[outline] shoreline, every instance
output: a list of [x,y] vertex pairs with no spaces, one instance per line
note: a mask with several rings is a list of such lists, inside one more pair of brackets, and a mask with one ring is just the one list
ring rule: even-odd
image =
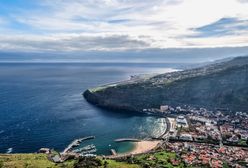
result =
[[129,152],[124,153],[127,155],[128,154],[133,154],[133,155],[145,153],[150,151],[157,147],[158,145],[161,141],[158,140],[154,141],[143,140],[139,142],[133,142],[134,144],[134,148]]

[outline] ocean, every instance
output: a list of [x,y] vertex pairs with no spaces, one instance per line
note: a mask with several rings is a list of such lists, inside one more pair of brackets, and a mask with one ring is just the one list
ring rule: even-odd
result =
[[104,84],[129,79],[130,75],[149,73],[162,73],[172,69],[169,68],[176,68],[180,65],[152,63],[154,64],[144,63],[141,64],[137,63],[0,63],[0,143],[0,153],[4,153],[8,152],[19,153],[37,152],[42,147],[49,147],[61,152],[73,139],[88,136],[96,136],[94,140],[87,141],[84,145],[89,144],[95,144],[97,148],[97,154],[109,154],[110,149],[114,148],[120,153],[128,151],[133,147],[131,143],[115,143],[114,140],[118,138],[144,138],[154,136],[158,136],[164,132],[166,125],[164,119],[150,116],[141,115],[134,113],[128,113],[120,111],[109,111],[98,108],[90,104],[83,98],[82,94],[86,89],[98,86]]

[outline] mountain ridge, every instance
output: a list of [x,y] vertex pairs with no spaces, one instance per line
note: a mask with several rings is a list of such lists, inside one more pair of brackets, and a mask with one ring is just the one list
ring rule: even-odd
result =
[[86,100],[91,103],[98,106],[115,110],[132,111],[142,112],[145,108],[159,108],[160,105],[168,105],[172,106],[187,105],[199,106],[211,109],[214,108],[225,108],[236,111],[245,111],[248,107],[248,56],[237,57],[228,61],[216,63],[197,68],[174,72],[161,74],[147,78],[140,79],[135,81],[130,80],[126,82],[102,87],[99,89],[88,89],[83,94]]

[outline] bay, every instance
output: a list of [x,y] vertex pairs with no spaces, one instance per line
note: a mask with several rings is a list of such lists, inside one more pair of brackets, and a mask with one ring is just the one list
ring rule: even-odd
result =
[[21,153],[36,152],[39,148],[44,147],[54,148],[55,150],[62,151],[73,139],[88,136],[96,136],[96,138],[86,143],[96,145],[98,154],[109,154],[109,150],[113,148],[121,152],[129,151],[132,145],[127,143],[121,144],[115,143],[114,139],[127,137],[138,138],[142,138],[154,136],[158,136],[163,133],[165,126],[164,119],[131,113],[111,111],[100,109],[90,104],[83,98],[82,94],[86,89],[98,86],[104,84],[128,79],[132,75],[148,73],[162,73],[177,67],[180,65],[168,64],[150,63],[51,63],[0,63],[0,143],[0,153],[5,153],[9,148],[13,148],[13,153]]

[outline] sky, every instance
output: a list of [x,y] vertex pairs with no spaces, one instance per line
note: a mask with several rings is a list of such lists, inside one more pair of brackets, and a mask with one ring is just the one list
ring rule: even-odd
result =
[[176,48],[201,48],[224,47],[237,47],[248,46],[248,0],[0,0],[0,51],[27,51],[25,52],[43,51],[119,51]]

